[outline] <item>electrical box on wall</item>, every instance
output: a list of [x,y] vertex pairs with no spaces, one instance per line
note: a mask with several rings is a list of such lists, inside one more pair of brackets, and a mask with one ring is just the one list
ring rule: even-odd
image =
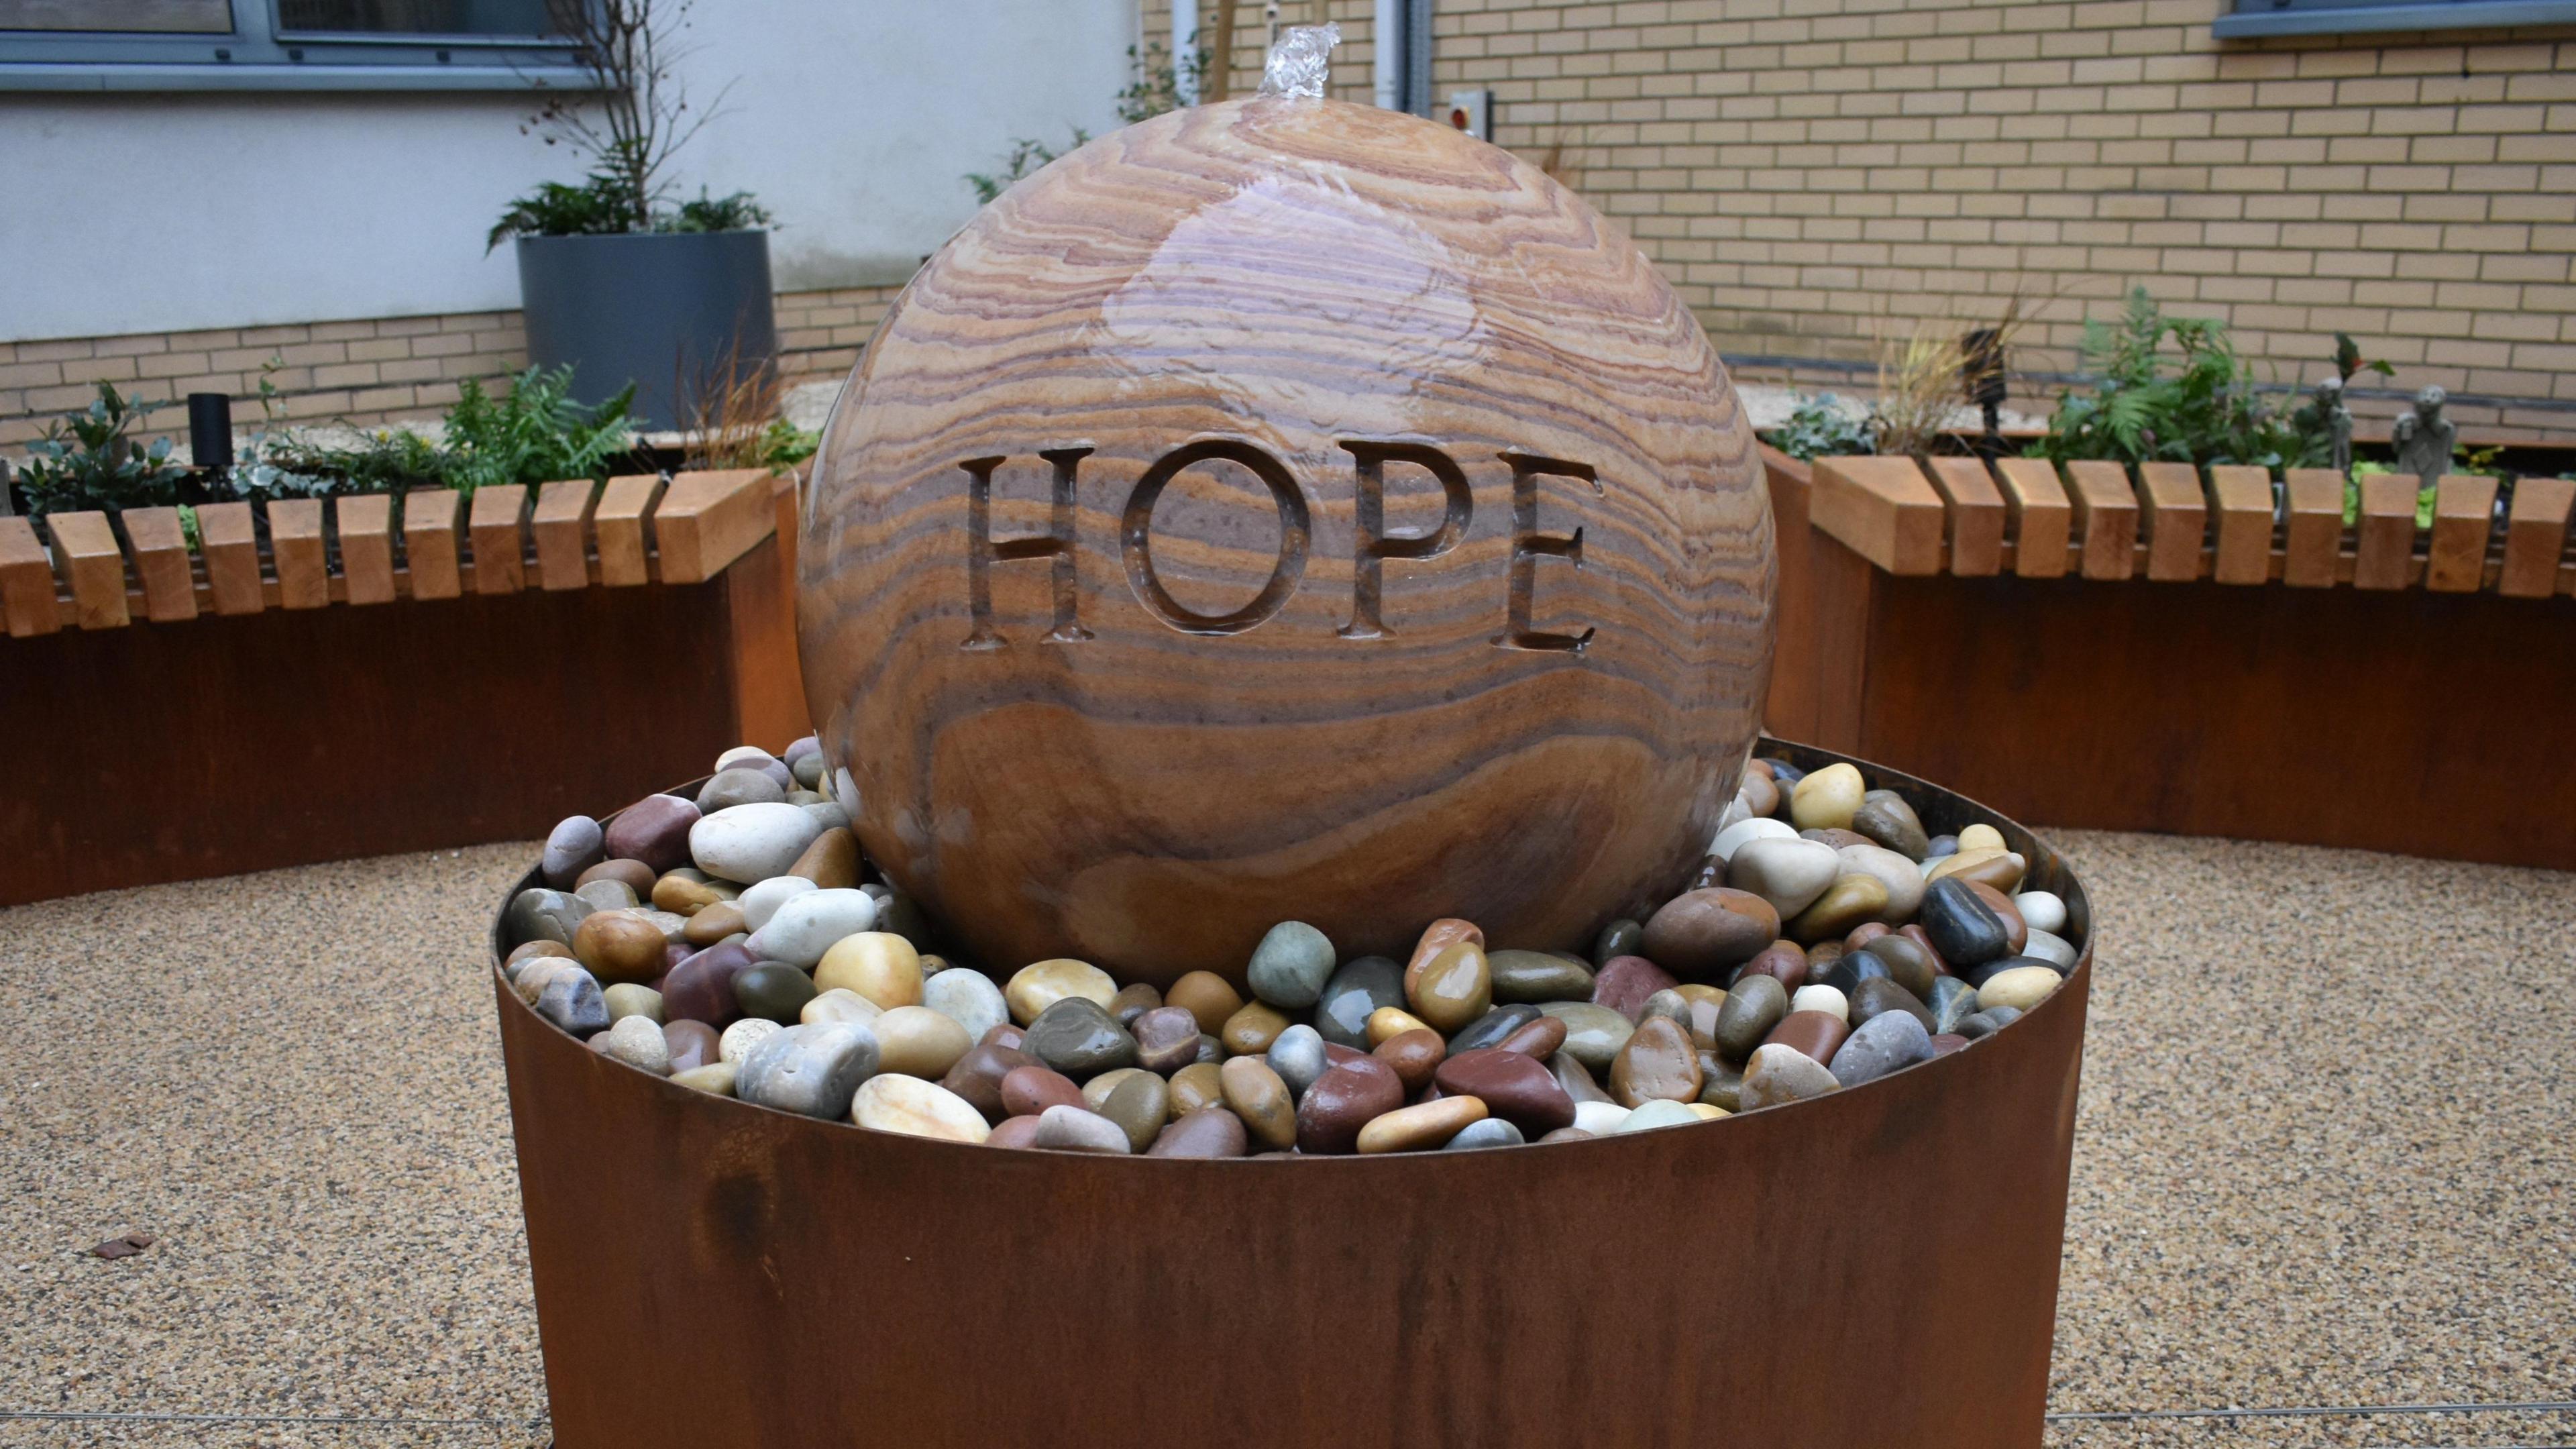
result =
[[1488,88],[1454,91],[1450,96],[1446,112],[1449,123],[1454,127],[1480,139],[1490,141],[1492,137],[1492,92]]

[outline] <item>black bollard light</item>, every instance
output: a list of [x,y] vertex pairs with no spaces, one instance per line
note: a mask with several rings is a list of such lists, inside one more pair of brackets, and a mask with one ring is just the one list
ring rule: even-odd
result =
[[1969,400],[1981,405],[1984,433],[1979,450],[1989,461],[2005,451],[2000,433],[2000,406],[2009,393],[2000,329],[1980,328],[1967,332],[1962,339],[1962,378]]
[[187,395],[191,453],[195,467],[202,472],[219,472],[230,468],[234,461],[230,398],[226,393],[194,392]]

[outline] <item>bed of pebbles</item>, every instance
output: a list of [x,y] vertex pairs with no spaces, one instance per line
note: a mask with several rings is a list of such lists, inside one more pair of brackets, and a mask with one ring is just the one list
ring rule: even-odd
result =
[[698,1090],[865,1128],[995,1146],[1194,1157],[1480,1149],[1682,1126],[1834,1092],[1973,1046],[2048,996],[2078,959],[2060,897],[2020,889],[2026,862],[1989,826],[1933,837],[1904,799],[1843,763],[1805,772],[1784,760],[1755,760],[1696,881],[1645,919],[1608,922],[1587,956],[1490,942],[1472,921],[1433,921],[1407,958],[1343,957],[1322,931],[1292,920],[1271,928],[1242,970],[1249,996],[1215,972],[1193,971],[1161,991],[1076,959],[1048,959],[989,974],[943,956],[923,912],[869,870],[809,737],[777,757],[750,746],[727,752],[696,796],[653,795],[602,823],[573,816],[550,835],[535,886],[507,907],[509,984],[546,1019],[622,1064]]

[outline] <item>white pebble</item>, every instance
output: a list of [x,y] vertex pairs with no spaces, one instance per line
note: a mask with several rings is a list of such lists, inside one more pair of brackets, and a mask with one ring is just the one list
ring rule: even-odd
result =
[[719,1038],[719,1060],[738,1066],[747,1053],[764,1038],[780,1030],[780,1024],[761,1018],[745,1018],[727,1027]]
[[1101,1115],[1065,1104],[1048,1106],[1041,1115],[1033,1142],[1039,1148],[1125,1155],[1134,1151],[1124,1129]]
[[661,1026],[640,1014],[619,1018],[604,1034],[603,1054],[657,1076],[667,1075],[669,1071],[668,1047]]
[[741,912],[748,929],[755,932],[762,929],[788,899],[819,889],[815,882],[804,877],[780,875],[764,880],[745,889],[734,903]]
[[1598,1136],[1607,1135],[1615,1131],[1628,1115],[1630,1110],[1613,1102],[1588,1101],[1576,1103],[1574,1127]]
[[1611,1130],[1615,1133],[1626,1133],[1689,1124],[1701,1120],[1688,1104],[1666,1100],[1651,1100],[1640,1105],[1631,1111]]
[[2031,930],[2060,934],[2067,926],[2067,911],[2064,901],[2052,891],[2024,891],[2013,897],[2013,903]]
[[835,988],[823,992],[807,1001],[800,1011],[800,1023],[807,1024],[832,1021],[845,1021],[866,1024],[874,1022],[884,1012],[875,1003],[845,988]]
[[1009,1008],[1001,989],[980,971],[965,969],[943,971],[925,978],[922,988],[922,1004],[951,1018],[965,1029],[971,1041],[980,1041],[989,1030],[1010,1020]]
[[2048,930],[2032,927],[2027,932],[2027,943],[2021,955],[2048,962],[2063,972],[2071,972],[2076,964],[2078,954],[2072,944]]
[[837,888],[796,893],[781,903],[745,945],[755,959],[782,961],[810,972],[832,945],[845,937],[873,929],[878,912],[876,900],[858,889]]
[[1769,817],[1759,817],[1742,821],[1719,831],[1713,839],[1708,853],[1724,860],[1731,860],[1734,851],[1748,841],[1760,838],[1798,838],[1797,830],[1785,822]]
[[1790,1011],[1817,1011],[1829,1014],[1839,1020],[1848,1021],[1848,999],[1841,990],[1825,984],[1809,984],[1801,987],[1791,998]]
[[773,801],[736,805],[713,812],[689,827],[688,846],[695,865],[712,877],[731,882],[759,882],[784,873],[825,828],[807,813],[811,809]]

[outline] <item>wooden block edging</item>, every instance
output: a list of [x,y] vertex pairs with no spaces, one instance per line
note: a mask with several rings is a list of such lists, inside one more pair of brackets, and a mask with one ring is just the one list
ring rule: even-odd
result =
[[[710,579],[776,530],[771,473],[764,469],[680,473],[673,478],[651,520],[659,548],[660,578],[663,583],[697,583]],[[1937,499],[1931,500],[1936,513],[1930,523],[1938,540]]]
[[1931,575],[1941,571],[1947,512],[1942,498],[1913,459],[1901,457],[1839,457],[1816,459],[1810,521],[1880,569],[1898,575]]

